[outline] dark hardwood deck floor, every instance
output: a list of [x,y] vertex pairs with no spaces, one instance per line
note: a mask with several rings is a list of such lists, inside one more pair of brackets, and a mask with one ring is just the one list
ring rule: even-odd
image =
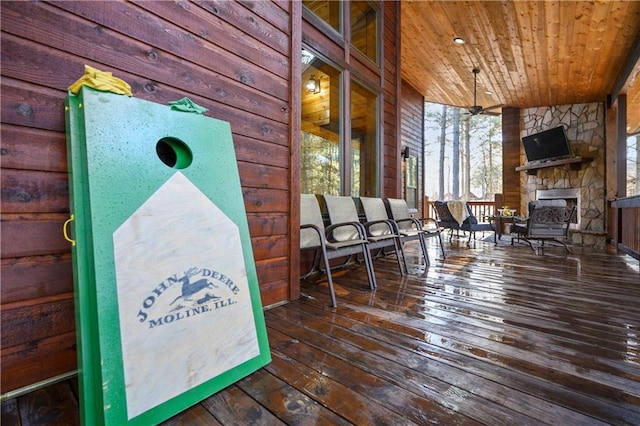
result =
[[[472,424],[501,425],[552,424],[561,425],[640,424],[640,273],[638,261],[627,256],[576,247],[572,255],[554,247],[537,256],[526,246],[497,245],[478,241],[468,247],[465,240],[455,240],[447,246],[447,260],[440,260],[434,244],[430,245],[432,264],[426,273],[400,277],[393,258],[375,260],[378,290],[369,292],[362,267],[335,273],[339,308],[330,308],[326,282],[318,284],[303,283],[301,300],[268,310],[266,316],[273,363],[167,421],[165,425],[289,424],[294,425],[337,425]],[[77,387],[71,379],[2,403],[2,425],[78,425]]]

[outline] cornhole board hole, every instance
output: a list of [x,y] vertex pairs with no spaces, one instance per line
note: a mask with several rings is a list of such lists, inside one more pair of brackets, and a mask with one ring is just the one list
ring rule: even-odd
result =
[[75,95],[70,92],[66,99],[67,137],[72,220],[69,232],[76,241],[72,248],[75,283],[81,418],[86,425],[146,425],[161,422],[262,367],[271,360],[233,143],[229,124],[200,114],[174,111],[169,107],[135,98],[98,91],[85,86]]

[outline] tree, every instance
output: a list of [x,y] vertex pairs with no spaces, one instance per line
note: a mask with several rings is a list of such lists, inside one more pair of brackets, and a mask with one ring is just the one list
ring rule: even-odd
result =
[[453,142],[452,146],[453,150],[452,155],[452,196],[455,201],[460,198],[460,123],[460,108],[453,108]]
[[626,187],[626,196],[640,195],[640,134],[635,134],[637,135],[628,136],[626,143],[627,168]]
[[[431,198],[444,200],[448,192],[452,192],[458,198],[468,200],[472,198],[473,194],[484,195],[490,200],[495,192],[502,191],[501,174],[502,143],[501,117],[482,115],[472,116],[449,106],[426,103],[425,108],[424,124],[425,134],[425,165],[425,195]],[[454,124],[456,114],[458,125]]]
[[464,170],[463,174],[464,200],[470,200],[471,196],[471,163],[470,140],[470,115],[466,115],[462,122],[464,138],[463,162]]
[[442,113],[440,121],[440,127],[441,131],[440,138],[440,148],[439,171],[439,199],[444,199],[445,189],[444,191],[445,179],[444,170],[445,156],[446,134],[446,124],[447,106],[443,104],[442,109]]
[[479,147],[478,148],[480,156],[476,165],[473,177],[473,183],[481,189],[484,199],[493,199],[496,192],[502,191],[502,160],[501,121],[499,117],[493,117],[483,116],[483,121],[480,128],[476,129],[475,134],[479,136]]

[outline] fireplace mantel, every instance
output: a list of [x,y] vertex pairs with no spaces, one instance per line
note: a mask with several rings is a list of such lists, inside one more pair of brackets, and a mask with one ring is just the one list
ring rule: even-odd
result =
[[581,168],[583,163],[587,163],[593,161],[593,157],[585,157],[577,156],[570,158],[550,161],[541,163],[524,165],[515,168],[516,171],[525,171],[528,175],[533,175],[537,174],[537,169],[542,169],[567,165],[572,168],[578,170]]

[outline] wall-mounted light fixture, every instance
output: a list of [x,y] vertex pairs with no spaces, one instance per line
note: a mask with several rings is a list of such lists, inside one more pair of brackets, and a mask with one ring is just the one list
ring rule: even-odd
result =
[[308,91],[315,94],[320,93],[321,90],[320,81],[316,76],[315,74],[312,74],[309,80],[306,84],[305,86]]
[[401,153],[403,159],[405,160],[409,158],[410,154],[410,150],[409,146],[406,146],[402,148]]

